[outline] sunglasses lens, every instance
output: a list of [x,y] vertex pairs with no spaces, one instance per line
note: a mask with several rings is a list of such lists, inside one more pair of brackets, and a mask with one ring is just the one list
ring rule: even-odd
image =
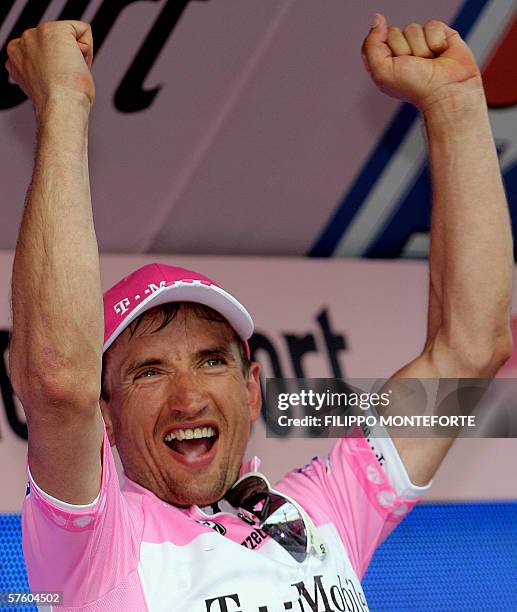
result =
[[228,502],[235,507],[239,507],[247,510],[255,514],[256,507],[260,502],[264,500],[269,490],[266,482],[258,477],[254,476],[245,479],[228,491],[225,497]]
[[271,508],[276,508],[270,515],[261,522],[261,529],[282,545],[289,554],[298,562],[303,562],[307,555],[307,533],[304,521],[295,506],[288,501],[272,494],[272,498]]
[[307,555],[307,533],[304,521],[297,508],[286,498],[270,491],[268,485],[263,479],[256,476],[252,476],[243,480],[231,489],[226,496],[227,501],[234,506],[246,510],[256,516],[260,522],[260,528],[283,547],[297,562],[303,562]]

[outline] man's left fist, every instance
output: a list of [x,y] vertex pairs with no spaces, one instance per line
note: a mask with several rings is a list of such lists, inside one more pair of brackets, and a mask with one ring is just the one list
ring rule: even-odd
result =
[[373,80],[380,90],[393,97],[411,102],[423,111],[437,101],[455,93],[464,88],[482,87],[479,69],[470,49],[457,32],[442,22],[433,20],[423,25],[412,23],[406,26],[403,31],[396,27],[389,27],[384,15],[376,15],[374,25],[365,39],[362,48],[362,54],[365,65]]

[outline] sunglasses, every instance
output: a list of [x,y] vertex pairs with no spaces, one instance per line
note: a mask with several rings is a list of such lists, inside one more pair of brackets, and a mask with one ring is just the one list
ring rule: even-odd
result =
[[[254,524],[277,542],[299,563],[303,562],[309,553],[314,552],[317,558],[322,559],[326,556],[326,547],[316,527],[310,518],[300,505],[288,496],[273,489],[265,476],[257,472],[251,472],[238,480],[226,494],[225,499],[234,508],[244,510],[254,519]],[[238,514],[244,520],[249,523],[251,518]]]

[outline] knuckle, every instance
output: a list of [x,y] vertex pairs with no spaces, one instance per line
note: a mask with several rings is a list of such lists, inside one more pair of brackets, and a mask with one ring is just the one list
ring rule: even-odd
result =
[[79,27],[82,29],[88,29],[89,25],[89,23],[85,21],[79,20],[68,20],[66,23],[75,27]]
[[70,24],[75,27],[78,27],[86,32],[91,32],[91,26],[89,22],[77,20],[78,21],[69,21],[69,25]]
[[421,27],[421,25],[417,23],[413,22],[411,22],[406,25],[404,29],[404,32],[409,31],[409,32],[413,32],[420,29]]
[[445,27],[445,24],[441,21],[433,19],[430,20],[429,20],[425,23],[425,27],[437,28],[441,28]]
[[53,29],[52,27],[52,23],[50,22],[44,22],[40,24],[39,25],[37,29],[39,33],[47,33],[48,31]]
[[49,36],[55,33],[60,31],[62,28],[62,23],[58,21],[45,21],[38,25],[36,29],[37,33],[42,36]]

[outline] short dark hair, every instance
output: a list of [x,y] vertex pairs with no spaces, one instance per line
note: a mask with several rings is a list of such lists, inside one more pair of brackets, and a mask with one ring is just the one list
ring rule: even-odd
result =
[[[156,307],[142,314],[129,324],[130,337],[134,336],[144,319],[152,313],[157,314],[160,318],[156,326],[152,329],[150,333],[157,333],[166,327],[173,321],[181,307],[201,318],[211,321],[229,324],[226,318],[213,309],[203,304],[191,302],[171,302]],[[246,349],[243,341],[231,328],[239,345],[243,375],[247,378],[251,366],[251,362],[247,355]],[[101,399],[105,401],[109,401],[110,394],[108,388],[105,374],[109,349],[103,355],[102,363],[101,384]]]

